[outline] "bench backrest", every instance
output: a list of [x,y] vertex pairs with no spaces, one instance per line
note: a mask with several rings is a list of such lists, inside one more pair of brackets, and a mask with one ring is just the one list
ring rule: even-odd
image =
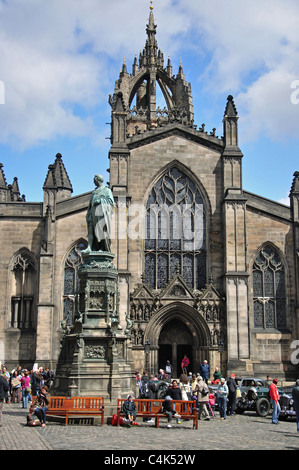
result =
[[[136,406],[137,412],[144,413],[156,413],[161,411],[162,406],[165,399],[134,399]],[[172,400],[171,402],[175,411],[181,415],[190,415],[194,413],[196,406],[196,402],[194,401]],[[121,410],[126,399],[118,399],[118,409]]]
[[[104,397],[69,397],[55,396],[51,396],[49,407],[49,411],[56,410],[100,410],[104,405]],[[33,397],[33,403],[35,398]]]

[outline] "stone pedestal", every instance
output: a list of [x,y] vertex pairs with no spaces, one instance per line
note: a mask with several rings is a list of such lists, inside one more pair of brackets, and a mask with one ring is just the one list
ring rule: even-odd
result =
[[119,302],[118,281],[118,274],[112,262],[115,255],[108,252],[92,252],[83,255],[83,263],[79,270],[80,287],[78,309],[73,328],[63,336],[61,353],[58,364],[54,388],[55,395],[74,396],[103,396],[105,400],[105,415],[110,416],[116,411],[117,399],[124,397],[129,393],[135,394],[135,386],[136,382],[133,367],[133,362],[130,337],[124,333],[120,325],[118,306]]

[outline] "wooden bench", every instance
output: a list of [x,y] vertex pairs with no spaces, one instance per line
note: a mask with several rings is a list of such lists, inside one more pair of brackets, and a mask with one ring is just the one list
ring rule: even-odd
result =
[[[160,418],[166,418],[166,415],[162,411],[162,405],[165,399],[134,399],[136,406],[137,413],[136,417],[149,418],[155,419],[155,425],[158,429]],[[181,419],[189,420],[193,419],[193,429],[198,429],[198,411],[196,408],[196,401],[172,400],[173,408],[181,417]],[[118,399],[117,406],[117,426],[121,425],[120,424],[120,418],[124,416],[123,409],[123,405],[126,399]]]
[[[104,397],[73,397],[51,396],[50,403],[46,412],[46,416],[61,416],[65,417],[65,425],[68,425],[69,419],[72,418],[98,417],[99,415],[101,418],[101,425],[103,425],[104,419]],[[36,397],[32,397],[32,404],[30,410],[31,413],[34,412],[34,402]]]

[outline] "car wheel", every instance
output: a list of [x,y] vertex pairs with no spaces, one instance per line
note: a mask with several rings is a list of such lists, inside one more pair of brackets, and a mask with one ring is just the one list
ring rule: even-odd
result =
[[256,406],[256,411],[258,416],[262,417],[266,417],[268,414],[270,410],[270,402],[265,398],[261,398],[257,401]]
[[167,391],[163,389],[159,389],[161,390],[158,390],[157,395],[157,399],[162,399],[166,397],[166,395]]
[[245,411],[245,407],[242,406],[242,403],[239,399],[236,404],[236,406],[235,410],[237,414],[243,414]]

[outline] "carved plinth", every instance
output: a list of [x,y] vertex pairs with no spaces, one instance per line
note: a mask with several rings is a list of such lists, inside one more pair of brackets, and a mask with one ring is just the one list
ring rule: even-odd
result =
[[103,396],[105,400],[105,411],[109,417],[116,411],[117,398],[125,397],[128,393],[135,394],[135,387],[136,383],[133,366],[131,337],[122,330],[119,319],[119,308],[118,274],[113,264],[114,254],[107,252],[90,252],[83,255],[83,263],[78,272],[80,283],[79,301],[78,310],[73,328],[69,331],[65,332],[61,342],[62,347],[55,382],[55,393],[70,396]]
[[82,325],[83,329],[92,329],[97,328],[115,329],[119,324],[119,319],[118,308],[119,302],[118,279],[118,274],[113,264],[114,255],[109,252],[91,252],[87,254],[83,254],[83,263],[79,269],[78,273],[80,281],[79,306],[79,310],[82,316]]

